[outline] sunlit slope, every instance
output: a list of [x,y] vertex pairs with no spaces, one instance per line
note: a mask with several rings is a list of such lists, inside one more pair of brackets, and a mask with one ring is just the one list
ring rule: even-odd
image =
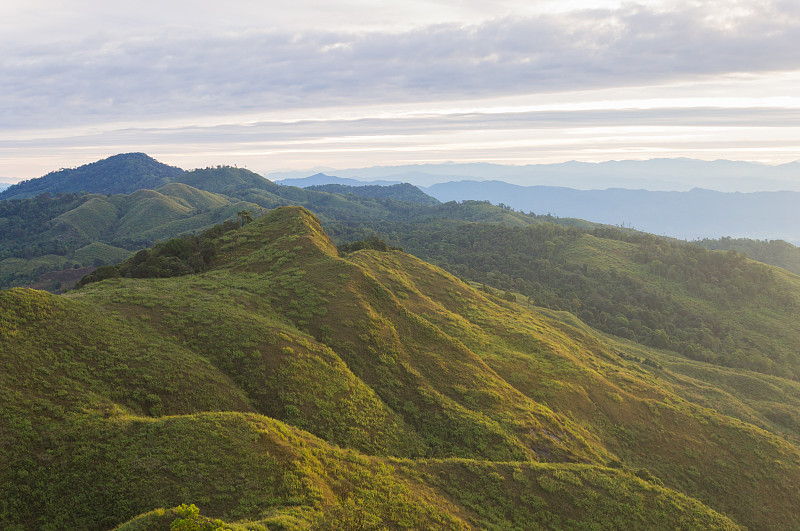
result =
[[543,223],[524,227],[445,220],[437,223],[380,224],[374,227],[379,236],[415,255],[439,265],[464,278],[521,294],[539,306],[572,312],[594,328],[653,347],[670,349],[688,358],[800,380],[800,332],[796,325],[800,317],[800,278],[779,268],[755,262],[736,252],[709,251],[693,244],[671,241],[648,234],[597,226],[588,230]]
[[[392,294],[360,267],[342,259],[313,216],[301,208],[280,209],[222,239],[215,268],[203,275],[157,280],[123,280],[92,285],[72,296],[125,313],[146,312],[148,321],[202,352],[251,392],[256,403],[264,403],[264,413],[295,423],[339,444],[391,455],[484,457],[501,460],[547,459],[603,462],[597,450],[583,439],[590,436],[507,385],[459,341],[431,327],[425,318],[405,309]],[[454,390],[453,386],[471,389],[478,403]],[[320,405],[327,408],[344,410],[319,412]],[[341,387],[350,380],[356,388]]]
[[[752,526],[775,517],[775,506],[783,507],[781,525],[796,525],[800,517],[792,482],[800,480],[800,454],[797,447],[771,433],[740,421],[737,409],[731,408],[732,419],[704,406],[714,406],[756,399],[729,387],[727,402],[713,396],[723,391],[707,385],[705,390],[690,389],[686,369],[682,369],[678,356],[606,339],[568,314],[547,317],[547,312],[520,312],[517,305],[453,283],[453,277],[405,254],[362,251],[350,256],[399,293],[403,293],[406,307],[415,311],[478,354],[503,380],[533,399],[570,418],[588,430],[628,466],[647,469],[667,485],[690,494]],[[737,373],[697,362],[694,371],[717,371],[734,381]],[[674,372],[658,368],[654,356],[683,370]],[[793,383],[780,379],[791,390]],[[771,501],[764,504],[762,495]]]
[[87,240],[103,240],[112,242],[120,240],[135,239],[146,241],[155,235],[170,236],[180,233],[178,226],[186,230],[201,229],[228,218],[234,209],[253,208],[252,204],[237,202],[223,196],[204,191],[183,184],[173,183],[156,190],[138,190],[130,194],[109,196],[95,195],[78,207],[54,219],[52,232],[62,234],[74,233]]
[[[726,366],[746,368],[796,379],[800,379],[800,330],[797,326],[800,308],[800,277],[779,268],[751,261],[734,252],[709,252],[692,245],[673,247],[654,238],[638,243],[608,240],[585,235],[560,251],[564,260],[575,266],[594,269],[598,276],[608,275],[617,279],[616,283],[612,280],[606,291],[619,290],[612,296],[620,307],[626,305],[621,299],[628,298],[629,310],[608,318],[617,320],[608,324],[610,331],[654,345],[675,349],[688,357]],[[596,304],[593,298],[604,296],[601,291],[594,290],[580,299],[591,303],[595,313],[602,303]]]
[[[756,520],[766,517],[754,493],[769,491],[788,508],[792,506],[791,482],[797,479],[796,449],[759,430],[682,401],[661,379],[624,359],[591,332],[580,331],[473,290],[442,271],[403,253],[358,252],[341,259],[312,216],[299,209],[281,209],[225,238],[215,270],[203,276],[172,279],[168,282],[228,287],[222,293],[239,293],[256,316],[270,309],[321,344],[328,345],[360,381],[367,383],[387,409],[402,418],[396,428],[411,429],[419,446],[383,450],[400,455],[479,457],[500,460],[584,461],[609,464],[621,459],[630,466],[647,468],[674,487]],[[155,281],[139,285],[136,296],[149,292],[157,319],[164,321],[163,285]],[[270,411],[271,415],[314,431],[321,429],[319,421],[294,420],[285,413]],[[354,428],[332,430],[335,442],[375,452],[375,448],[341,438]],[[790,470],[770,479],[749,479],[753,469],[780,471],[784,465]],[[202,322],[182,334],[200,334],[208,351],[226,350],[201,334]],[[743,467],[721,468],[713,460],[701,459],[700,449],[720,462],[748,463]],[[249,345],[228,337],[228,349],[245,353]],[[106,287],[91,296],[115,297],[117,288]],[[666,435],[675,441],[675,448],[657,448]],[[769,457],[752,455],[753,449],[765,444]],[[185,315],[186,308],[178,306],[173,315]],[[708,430],[709,418],[718,425]],[[307,390],[323,387],[305,384]]]
[[278,209],[218,239],[216,257],[207,273],[162,279],[112,279],[92,284],[61,297],[25,290],[5,291],[0,309],[2,441],[0,521],[28,528],[108,528],[140,515],[128,528],[174,517],[177,512],[143,512],[195,502],[206,515],[241,522],[333,529],[341,522],[359,521],[390,528],[580,528],[734,528],[732,521],[752,527],[792,528],[800,524],[794,486],[800,483],[800,454],[792,444],[756,427],[701,407],[676,380],[690,377],[629,359],[643,354],[621,343],[613,343],[577,322],[531,310],[474,289],[441,270],[401,252],[358,251],[341,257],[312,214],[296,207]]
[[[621,471],[586,465],[501,465],[468,460],[401,461],[372,458],[331,446],[311,435],[250,411],[249,397],[202,356],[155,333],[142,312],[138,319],[104,312],[83,303],[31,290],[2,291],[2,386],[0,437],[2,443],[0,520],[5,528],[38,529],[106,529],[157,507],[170,507],[189,501],[202,505],[205,514],[227,519],[293,528],[348,529],[347,523],[371,522],[396,528],[457,529],[538,522],[553,528],[594,524],[655,527],[685,524],[734,529],[734,524],[695,501]],[[159,511],[131,521],[129,528],[158,529]],[[178,516],[167,511],[163,529]]]

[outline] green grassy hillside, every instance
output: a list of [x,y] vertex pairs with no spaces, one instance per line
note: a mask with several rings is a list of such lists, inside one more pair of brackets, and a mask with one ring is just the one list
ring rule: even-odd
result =
[[[457,219],[525,226],[539,222],[536,217],[478,202],[459,204],[436,205],[436,200],[420,201],[419,193],[410,197],[417,202],[404,201],[409,197],[407,189],[376,190],[363,197],[356,194],[345,195],[278,185],[246,169],[222,166],[185,172],[178,170],[155,180],[150,179],[147,167],[134,164],[129,168],[124,165],[138,159],[133,155],[108,159],[97,163],[31,180],[26,186],[46,193],[24,200],[25,195],[14,195],[12,200],[0,201],[0,286],[5,287],[29,284],[49,272],[57,271],[69,260],[67,268],[108,264],[108,253],[95,256],[75,255],[75,251],[92,243],[102,243],[132,251],[178,235],[202,230],[227,219],[234,219],[239,211],[248,210],[257,214],[263,209],[292,205],[303,206],[315,212],[331,231],[341,223],[352,233],[352,223],[373,223],[384,220],[392,221]],[[62,189],[89,190],[97,193],[62,193]],[[119,164],[127,168],[121,175],[113,173]],[[128,194],[115,193],[125,186]],[[565,223],[591,224],[570,220]],[[37,284],[48,287],[48,281]]]
[[0,240],[0,287],[29,284],[47,272],[77,267],[117,263],[133,251],[179,234],[201,231],[228,219],[236,218],[236,213],[242,210],[257,211],[261,208],[254,204],[200,190],[184,184],[170,183],[156,190],[139,190],[127,195],[75,194],[56,197],[40,196],[34,199],[0,201],[0,224],[7,227]]
[[[119,253],[100,252],[89,244],[98,241],[119,249],[133,250],[176,235],[201,230],[245,210],[260,212],[262,208],[293,204],[312,208],[338,243],[377,235],[466,279],[524,295],[539,305],[571,312],[598,329],[654,347],[667,348],[694,359],[798,379],[800,337],[794,325],[800,310],[800,285],[794,277],[779,270],[760,266],[734,252],[720,253],[632,231],[599,226],[584,222],[529,215],[477,201],[428,205],[385,199],[355,197],[277,185],[243,168],[218,167],[181,173],[171,179],[177,181],[157,190],[141,190],[125,196],[81,196],[0,202],[7,215],[0,222],[6,229],[5,260],[0,261],[0,285],[22,285],[55,270],[100,265],[119,259]],[[189,184],[230,195],[225,196],[200,190]],[[40,282],[41,287],[57,286],[60,282]]]
[[375,234],[415,255],[441,266],[460,277],[524,296],[540,306],[569,311],[596,328],[653,347],[670,349],[687,357],[729,367],[744,368],[797,380],[800,376],[800,333],[795,325],[800,317],[800,279],[787,271],[749,260],[735,251],[709,251],[698,246],[609,227],[587,228],[549,223],[539,217],[527,226],[511,226],[507,223],[469,223],[452,219],[411,222],[382,222],[330,225],[339,242]]
[[[248,529],[596,529],[673,529],[796,528],[800,523],[795,487],[800,481],[800,453],[790,420],[767,417],[768,404],[797,392],[787,380],[718,367],[600,335],[570,315],[517,304],[465,284],[444,271],[400,251],[363,250],[340,255],[313,215],[300,208],[283,208],[213,238],[214,256],[205,272],[168,278],[116,278],[95,282],[61,297],[22,289],[0,292],[0,442],[0,524],[11,529],[167,529],[174,521]],[[699,386],[710,374],[720,385]]]

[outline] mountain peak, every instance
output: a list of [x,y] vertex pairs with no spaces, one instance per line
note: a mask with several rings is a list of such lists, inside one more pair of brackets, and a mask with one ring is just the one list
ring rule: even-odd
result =
[[253,188],[266,189],[275,185],[264,177],[244,168],[228,166],[220,166],[213,168],[198,169],[183,173],[172,181],[183,183],[204,190],[216,193],[229,193],[236,190],[245,190]]
[[182,169],[164,164],[143,153],[122,153],[75,168],[58,170],[41,177],[21,182],[8,188],[0,194],[0,199],[20,199],[34,197],[43,193],[60,193],[83,192],[110,194],[130,193],[141,188],[156,189],[183,173]]
[[227,264],[236,268],[259,270],[284,256],[311,255],[320,253],[335,257],[339,255],[336,246],[324,231],[318,218],[304,207],[288,206],[272,209],[235,232],[235,236],[224,241],[220,249],[220,259],[216,262],[223,267]]

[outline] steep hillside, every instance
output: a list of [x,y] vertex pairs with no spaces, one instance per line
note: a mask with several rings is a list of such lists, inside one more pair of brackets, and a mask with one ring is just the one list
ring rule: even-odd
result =
[[236,218],[236,213],[242,210],[258,210],[257,205],[201,190],[179,183],[171,183],[154,190],[138,190],[130,194],[111,195],[95,194],[67,194],[55,197],[44,195],[31,199],[0,201],[0,226],[5,228],[0,237],[0,286],[15,286],[27,284],[50,272],[119,262],[133,251],[179,234],[200,231],[228,219]]
[[453,218],[405,223],[379,222],[344,225],[332,223],[331,230],[341,242],[377,235],[391,244],[443,267],[460,277],[526,296],[540,306],[570,311],[595,328],[651,346],[670,349],[692,358],[725,366],[745,368],[796,379],[800,378],[800,335],[795,324],[800,316],[800,278],[783,270],[757,263],[736,252],[708,251],[700,247],[633,231],[597,226],[593,228],[561,226],[538,217],[532,225],[514,227],[506,223],[465,223]]
[[183,172],[182,169],[165,165],[142,153],[128,153],[114,156],[76,168],[58,170],[39,178],[27,180],[11,186],[0,193],[0,200],[32,198],[46,192],[53,194],[82,192],[109,194],[126,194],[142,188],[153,189],[162,186]]
[[[429,205],[386,198],[359,197],[277,185],[243,168],[219,167],[180,173],[174,182],[156,190],[140,190],[128,195],[75,195],[0,202],[3,248],[0,252],[0,285],[22,285],[42,279],[37,285],[57,290],[69,285],[62,280],[41,278],[47,273],[61,271],[60,278],[76,268],[114,263],[127,252],[183,233],[196,232],[246,210],[255,212],[281,205],[301,205],[314,211],[338,243],[363,239],[377,234],[394,246],[401,247],[464,278],[530,297],[539,305],[571,311],[596,328],[655,347],[668,348],[692,358],[798,379],[797,355],[800,338],[794,326],[800,301],[800,286],[791,276],[748,262],[739,255],[715,253],[633,231],[600,226],[578,220],[529,215],[478,201]],[[190,185],[227,194],[206,192]]]
[[[29,182],[31,189],[43,191],[51,181],[56,189],[68,189],[71,182],[77,190],[96,190],[95,194],[76,193],[40,194],[33,198],[0,201],[0,286],[19,286],[39,280],[45,274],[109,262],[109,258],[119,254],[104,253],[98,256],[74,255],[77,248],[93,249],[89,244],[100,243],[131,251],[180,234],[201,230],[226,219],[233,219],[242,209],[255,212],[280,206],[297,205],[311,209],[329,226],[334,223],[372,222],[382,220],[406,221],[456,216],[460,219],[524,225],[535,223],[537,218],[475,202],[467,207],[449,205],[440,207],[413,187],[415,202],[403,200],[409,190],[403,188],[387,197],[371,197],[354,194],[346,195],[277,185],[246,169],[221,166],[171,174],[157,183],[169,183],[152,190],[144,186],[151,181],[146,163],[141,167],[131,163],[142,157],[156,165],[152,159],[134,154],[122,155],[64,173],[58,172]],[[126,195],[113,193],[123,184],[131,192]],[[114,170],[124,166],[126,173],[115,176]],[[41,281],[38,285],[55,286]]]
[[[569,315],[530,309],[473,288],[445,272],[400,251],[363,250],[341,256],[314,216],[301,208],[281,208],[215,238],[213,258],[205,273],[164,278],[114,278],[92,283],[63,297],[27,290],[0,291],[0,394],[0,523],[25,529],[106,528],[125,523],[121,529],[166,528],[178,518],[198,524],[205,520],[188,503],[200,505],[202,514],[234,525],[316,529],[389,528],[401,529],[650,528],[793,528],[800,525],[794,486],[800,482],[800,452],[793,443],[744,419],[745,409],[721,413],[706,407],[757,399],[734,386],[734,375],[700,362],[686,369],[674,355],[604,338]],[[701,370],[719,371],[719,381],[729,377],[725,397],[692,387]]]

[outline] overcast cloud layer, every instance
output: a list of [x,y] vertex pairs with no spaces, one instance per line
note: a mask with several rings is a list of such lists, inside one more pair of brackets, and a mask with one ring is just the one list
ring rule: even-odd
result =
[[[448,2],[411,2],[408,14],[431,12],[416,25],[399,15],[395,26],[380,11],[364,12],[366,4],[352,1],[327,19],[342,22],[325,28],[325,7],[306,1],[293,8],[251,10],[247,3],[232,3],[230,13],[204,11],[203,1],[185,4],[186,21],[176,11],[146,19],[148,5],[120,4],[77,2],[83,9],[34,16],[41,3],[28,8],[9,2],[0,27],[8,37],[0,43],[0,177],[38,177],[42,165],[68,158],[55,167],[86,162],[121,151],[145,151],[183,165],[246,162],[259,171],[295,166],[375,164],[477,158],[520,163],[577,159],[605,160],[629,153],[634,158],[681,155],[785,162],[799,158],[800,10],[796,2],[705,2],[699,5],[609,3],[605,9],[552,10],[553,4],[541,3],[539,12],[507,2],[499,5],[496,19],[469,2],[456,12]],[[366,15],[365,24],[344,23],[349,8],[351,20]],[[303,25],[303,8],[312,14]],[[387,3],[389,15],[398,7]]]

